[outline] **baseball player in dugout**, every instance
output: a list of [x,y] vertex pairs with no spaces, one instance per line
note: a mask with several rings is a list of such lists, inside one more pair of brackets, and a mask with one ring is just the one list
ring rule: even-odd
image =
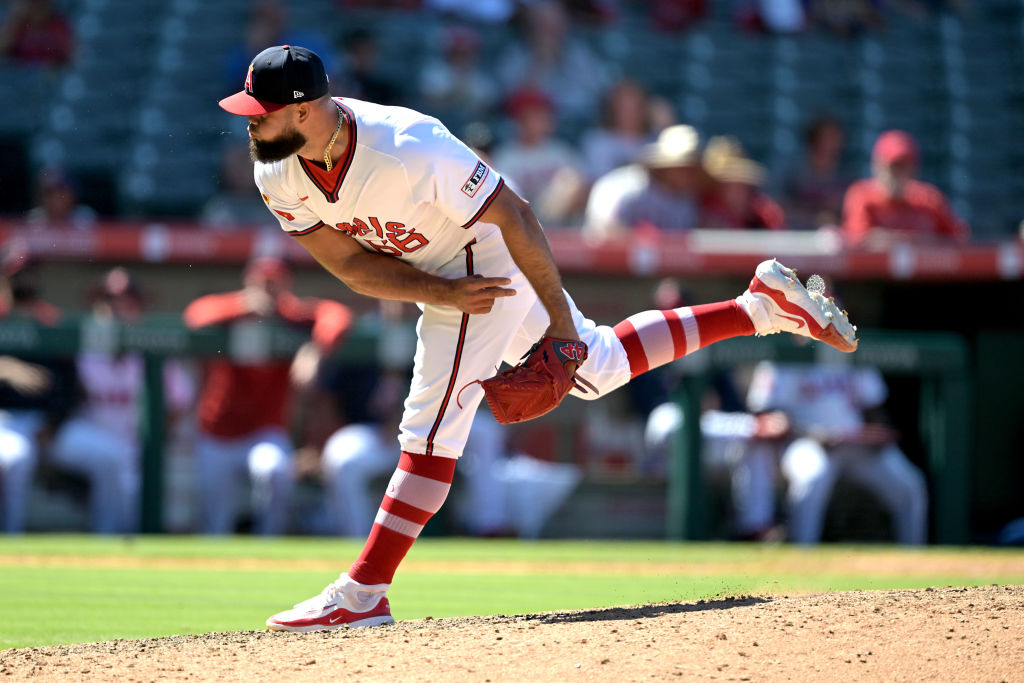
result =
[[[807,290],[790,270],[772,259],[759,265],[748,289],[734,300],[638,313],[612,327],[585,318],[564,290],[542,228],[527,203],[506,185],[499,171],[484,163],[436,119],[411,110],[331,95],[321,58],[305,48],[284,45],[268,48],[255,57],[245,77],[243,90],[219,102],[224,110],[247,118],[256,185],[284,230],[303,245],[322,266],[355,292],[374,297],[415,302],[421,310],[412,378],[399,431],[401,457],[361,554],[345,573],[316,596],[267,619],[270,629],[304,631],[393,623],[386,595],[398,566],[427,522],[445,501],[478,404],[484,396],[496,418],[505,424],[530,419],[555,408],[569,392],[583,399],[598,399],[644,372],[726,338],[784,331],[812,337],[848,353],[857,349],[856,329],[831,299]],[[496,375],[503,360],[513,367]]]
[[[286,430],[293,391],[309,384],[315,374],[321,358],[340,346],[351,324],[351,312],[338,302],[296,296],[291,290],[291,271],[283,261],[267,257],[253,259],[245,269],[243,290],[207,295],[192,302],[182,314],[187,326],[195,329],[212,325],[233,324],[237,338],[256,342],[244,353],[231,358],[216,357],[206,363],[198,413],[199,425],[196,453],[203,533],[224,534],[234,532],[236,520],[236,491],[241,480],[250,480],[255,532],[262,534],[277,534],[286,531],[292,476],[293,445]],[[263,336],[261,322],[268,320],[310,331],[311,341],[301,347],[292,360],[269,357],[269,339]]]

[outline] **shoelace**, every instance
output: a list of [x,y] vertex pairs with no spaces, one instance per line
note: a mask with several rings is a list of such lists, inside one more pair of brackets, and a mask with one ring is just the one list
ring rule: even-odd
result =
[[345,577],[341,576],[339,579],[326,586],[318,597],[313,599],[318,601],[320,607],[326,607],[332,605],[347,604],[353,609],[358,609],[360,605],[364,604],[371,600],[374,594],[370,592],[355,591],[346,598],[343,590],[343,586],[346,582]]
[[318,596],[306,600],[296,604],[294,608],[315,607],[325,607],[339,602],[339,596],[343,596],[342,585],[342,579],[340,579],[327,585]]
[[343,596],[340,581],[336,581],[325,587],[321,594],[321,598],[324,600],[325,604],[336,603],[339,596]]

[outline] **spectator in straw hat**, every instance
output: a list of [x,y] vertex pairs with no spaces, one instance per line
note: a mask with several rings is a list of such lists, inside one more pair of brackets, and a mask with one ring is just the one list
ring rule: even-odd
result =
[[711,190],[704,196],[702,204],[703,214],[701,226],[712,228],[769,229],[775,230],[785,228],[785,216],[780,206],[761,190],[767,178],[767,174],[763,166],[747,158],[742,147],[735,138],[722,136],[710,139],[703,155],[704,167],[714,181]]
[[639,163],[614,170],[596,181],[591,191],[586,214],[585,234],[597,240],[638,228],[651,228],[669,231],[682,231],[697,227],[699,220],[699,197],[707,188],[708,178],[702,166],[700,138],[696,130],[689,125],[675,125],[662,130],[656,141],[645,146],[640,154]]
[[843,230],[849,245],[873,248],[885,248],[896,242],[966,242],[969,236],[969,228],[953,214],[944,195],[938,188],[915,178],[919,165],[919,151],[916,141],[907,132],[892,129],[880,135],[873,149],[872,158],[873,177],[854,182],[844,197]]

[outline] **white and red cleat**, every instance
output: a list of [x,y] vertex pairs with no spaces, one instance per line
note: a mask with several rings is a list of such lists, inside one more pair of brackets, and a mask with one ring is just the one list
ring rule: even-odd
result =
[[375,626],[394,623],[386,593],[389,584],[365,585],[354,582],[346,574],[342,574],[338,580],[328,585],[319,595],[295,605],[292,609],[278,613],[267,619],[266,626],[272,630],[303,632]]
[[787,332],[817,339],[843,352],[854,352],[857,348],[856,327],[849,322],[846,312],[840,309],[831,298],[827,298],[819,291],[808,291],[798,280],[794,271],[771,259],[758,265],[749,287],[736,301],[752,320],[757,334],[762,335]]

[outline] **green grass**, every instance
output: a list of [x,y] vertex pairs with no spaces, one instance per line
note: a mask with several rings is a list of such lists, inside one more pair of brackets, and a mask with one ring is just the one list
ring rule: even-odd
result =
[[[1024,584],[1024,551],[978,548],[903,550],[881,547],[828,546],[814,549],[738,544],[680,544],[641,542],[532,542],[420,539],[390,593],[396,619],[501,614],[671,601],[690,601],[724,595],[989,584]],[[355,557],[360,544],[336,539],[294,539],[147,537],[133,539],[41,535],[0,539],[0,648],[261,628],[268,615],[316,593]],[[902,562],[914,571],[894,571],[891,562]]]

